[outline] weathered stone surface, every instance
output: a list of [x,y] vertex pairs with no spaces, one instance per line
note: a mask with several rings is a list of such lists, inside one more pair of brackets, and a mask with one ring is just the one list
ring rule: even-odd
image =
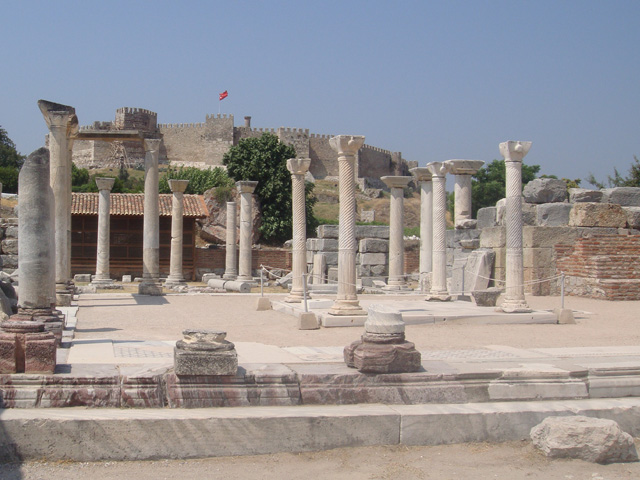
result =
[[574,205],[570,214],[569,225],[577,227],[607,227],[624,228],[627,223],[627,215],[620,205],[609,203],[579,203]]
[[404,333],[405,329],[405,325],[400,312],[396,309],[389,305],[379,304],[373,304],[369,306],[367,319],[364,326],[367,333],[390,334]]
[[455,225],[456,230],[465,230],[476,229],[477,227],[477,220],[473,219],[461,219],[463,220],[458,220]]
[[1,241],[1,250],[3,254],[13,255],[17,255],[18,253],[18,240],[16,239],[10,239],[8,238]]
[[628,228],[640,229],[640,207],[622,207],[627,216],[627,222]]
[[505,227],[497,226],[499,227],[489,227],[481,229],[480,242],[480,248],[500,248],[506,246],[506,231]]
[[[389,226],[363,225],[357,225],[355,228],[355,233],[356,239],[370,238],[389,239]],[[338,225],[320,225],[317,230],[317,237],[325,239],[337,239],[339,229]]]
[[525,203],[523,200],[522,205],[522,221],[524,226],[531,226],[536,225],[537,221],[537,211],[538,205],[530,203]]
[[348,366],[352,367],[363,373],[400,373],[415,372],[421,370],[421,355],[415,348],[414,344],[410,342],[406,342],[395,344],[382,344],[372,343],[361,340],[353,343],[345,348],[344,352],[345,360]]
[[174,351],[174,363],[176,375],[235,375],[238,367],[237,355],[234,344],[225,340],[226,332],[220,331],[198,330],[187,329],[183,331],[184,339],[177,342]]
[[470,253],[465,266],[465,292],[487,289],[495,258],[495,251],[488,249],[476,250]]
[[602,189],[603,195],[602,202],[604,203],[617,204],[623,206],[640,206],[640,187],[615,187],[617,188]]
[[586,202],[591,203],[598,203],[602,201],[603,197],[603,192],[600,190],[593,190],[581,188],[568,188],[569,196],[569,203],[582,203]]
[[534,445],[543,451],[549,458],[576,458],[591,462],[604,464],[620,462],[631,462],[638,461],[638,457],[632,437],[621,430],[618,424],[613,420],[594,418],[583,416],[570,416],[568,417],[548,417],[541,423],[532,429],[530,434]]
[[298,318],[298,322],[297,322],[299,330],[314,330],[320,328],[320,323],[314,312],[302,312]]
[[537,227],[527,226],[523,228],[523,244],[524,248],[551,248],[558,244],[572,244],[578,238],[583,236],[579,229],[567,227],[553,227],[547,226]]
[[366,238],[359,241],[359,253],[387,253],[389,249],[389,244],[388,240],[371,238]]
[[477,228],[480,229],[497,226],[496,216],[497,214],[497,207],[486,207],[478,210],[477,215]]
[[361,265],[378,265],[387,263],[387,255],[383,253],[362,253],[358,255],[358,263]]
[[317,234],[318,238],[327,239],[337,239],[338,237],[339,229],[338,225],[320,225],[317,229]]
[[570,213],[573,205],[568,203],[545,203],[537,206],[536,220],[536,224],[540,226],[561,226],[568,225]]
[[310,238],[307,241],[307,250],[313,251],[334,252],[338,252],[338,240],[336,239]]
[[565,181],[560,179],[544,178],[537,178],[528,183],[523,190],[523,195],[525,202],[536,204],[564,202],[567,198],[567,189]]
[[74,277],[74,282],[84,283],[88,283],[91,282],[91,274],[75,274]]
[[499,288],[494,288],[496,287],[482,290],[476,290],[472,291],[472,295],[474,299],[477,306],[483,306],[492,307],[496,306],[498,298],[503,291]]

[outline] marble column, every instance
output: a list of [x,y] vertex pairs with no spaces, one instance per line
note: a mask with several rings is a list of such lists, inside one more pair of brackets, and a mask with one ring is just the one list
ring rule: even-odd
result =
[[330,145],[338,154],[339,178],[339,221],[338,242],[339,246],[338,261],[338,285],[337,298],[328,313],[334,315],[366,315],[366,311],[360,307],[356,291],[356,258],[357,242],[355,233],[356,221],[355,174],[355,156],[364,143],[365,137],[361,136],[340,135],[333,137],[329,140]]
[[292,204],[293,226],[293,247],[292,251],[293,257],[292,288],[288,297],[286,297],[285,302],[292,303],[298,303],[303,301],[303,274],[306,274],[306,219],[305,184],[305,175],[309,168],[311,162],[311,158],[292,158],[287,161],[287,168],[291,174],[292,182]]
[[505,158],[506,176],[506,287],[504,301],[500,307],[502,311],[511,313],[516,312],[528,312],[532,311],[525,301],[524,288],[523,242],[522,197],[522,177],[521,172],[523,159],[530,149],[532,142],[508,141],[499,144],[500,153]]
[[236,202],[232,201],[227,202],[226,241],[226,253],[224,279],[232,280],[236,280],[238,275],[237,258],[237,228],[236,224],[237,214],[237,207]]
[[433,232],[433,205],[432,182],[432,173],[425,167],[417,167],[410,170],[420,184],[421,194],[420,223],[420,253],[419,257],[420,279],[420,291],[425,292],[430,290],[432,266]]
[[172,199],[171,245],[170,254],[170,272],[166,280],[164,285],[168,287],[185,286],[186,282],[183,273],[183,224],[184,202],[184,193],[188,185],[189,180],[168,179],[169,186],[173,194]]
[[159,282],[159,198],[158,185],[159,179],[158,164],[160,139],[144,139],[145,157],[144,215],[143,220],[143,276],[137,293],[151,295],[162,295],[162,286]]
[[404,203],[404,190],[412,179],[412,177],[406,176],[385,176],[380,179],[391,189],[390,208],[389,254],[389,275],[387,285],[384,290],[404,290],[408,289],[404,275],[404,223],[403,219]]
[[240,213],[240,230],[239,253],[239,269],[237,281],[248,282],[253,282],[252,269],[252,249],[253,227],[252,196],[258,183],[257,181],[237,181],[236,185],[241,196]]
[[449,172],[455,175],[454,199],[454,224],[456,229],[475,228],[475,222],[472,221],[472,191],[471,176],[477,172],[485,163],[480,160],[474,160],[455,159],[445,161],[449,166]]
[[113,281],[110,277],[110,194],[116,178],[100,177],[96,177],[95,179],[99,192],[98,223],[98,235],[96,265],[96,274],[91,283],[97,286],[112,285]]
[[446,176],[449,166],[444,162],[431,162],[426,165],[432,175],[433,191],[433,241],[431,289],[426,299],[428,300],[447,301],[451,299],[448,293],[446,283]]
[[78,120],[73,107],[39,99],[38,105],[49,129],[50,173],[50,183],[54,197],[54,227],[55,231],[54,239],[55,289],[59,305],[69,305],[73,291],[71,284],[71,164],[72,137],[78,130]]

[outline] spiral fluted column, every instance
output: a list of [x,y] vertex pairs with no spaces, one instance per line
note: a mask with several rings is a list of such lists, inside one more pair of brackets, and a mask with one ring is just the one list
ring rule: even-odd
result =
[[420,291],[425,292],[430,290],[432,266],[433,228],[433,205],[432,182],[432,173],[425,167],[417,167],[409,170],[420,184],[421,194],[420,223],[420,254],[419,258],[420,272]]
[[292,288],[290,293],[284,302],[295,303],[302,302],[304,296],[303,287],[303,274],[306,274],[306,217],[305,194],[305,175],[309,168],[311,162],[311,158],[292,158],[287,161],[287,168],[291,174],[292,182],[292,203],[293,225],[293,246],[292,251],[293,271]]
[[445,162],[431,162],[426,165],[432,175],[433,193],[433,244],[431,289],[426,299],[430,300],[447,301],[451,299],[448,293],[446,283],[446,177],[449,167]]

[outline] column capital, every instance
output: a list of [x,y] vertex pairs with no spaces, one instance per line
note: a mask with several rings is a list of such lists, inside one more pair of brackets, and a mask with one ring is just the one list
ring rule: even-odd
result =
[[338,135],[329,139],[329,143],[332,149],[337,152],[339,156],[354,156],[363,145],[365,140],[365,136],[342,135]]
[[454,159],[443,162],[449,165],[449,172],[456,175],[472,175],[476,173],[485,163],[484,161],[478,160]]
[[311,160],[310,158],[292,158],[287,160],[287,168],[289,172],[293,175],[305,175],[308,170],[310,166]]
[[432,175],[429,169],[425,167],[417,167],[410,169],[410,171],[416,178],[419,182],[427,182],[432,180]]
[[95,180],[97,186],[99,190],[99,191],[106,190],[111,191],[113,187],[115,180],[115,178],[111,177],[96,177]]
[[528,152],[533,142],[527,141],[507,141],[499,144],[499,149],[501,154],[504,158],[506,162],[521,162]]
[[75,108],[70,106],[56,103],[44,100],[39,100],[38,105],[47,125],[50,130],[61,128],[64,128],[67,136],[73,133],[77,133],[78,127],[78,120],[75,112]]
[[168,182],[170,188],[172,193],[184,193],[188,185],[189,181],[190,180],[176,179],[169,179]]
[[159,150],[160,144],[162,140],[160,139],[144,139],[143,143],[145,151],[154,154],[159,153]]
[[413,178],[410,176],[384,176],[380,178],[389,188],[405,188]]
[[236,186],[240,194],[244,193],[248,193],[253,194],[258,183],[257,181],[238,181],[237,183],[236,181]]
[[426,165],[426,168],[429,170],[434,178],[444,178],[449,171],[449,165],[444,162],[431,162]]

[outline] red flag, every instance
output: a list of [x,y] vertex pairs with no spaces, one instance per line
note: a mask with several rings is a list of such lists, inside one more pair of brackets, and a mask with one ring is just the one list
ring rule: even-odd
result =
[[228,95],[228,91],[225,90],[225,91],[219,94],[219,99],[220,101],[227,97]]

